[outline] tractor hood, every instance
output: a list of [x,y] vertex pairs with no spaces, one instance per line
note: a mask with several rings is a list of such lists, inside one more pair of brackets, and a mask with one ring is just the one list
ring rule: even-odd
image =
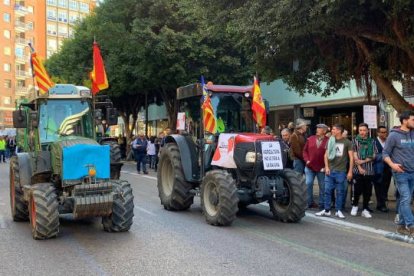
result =
[[94,140],[82,137],[68,136],[51,144],[51,150],[52,169],[54,174],[60,175],[64,185],[66,184],[73,184],[73,182],[81,182],[84,177],[88,175],[88,167],[93,166],[96,171],[96,179],[108,179],[110,176],[110,149],[108,145],[100,145]]

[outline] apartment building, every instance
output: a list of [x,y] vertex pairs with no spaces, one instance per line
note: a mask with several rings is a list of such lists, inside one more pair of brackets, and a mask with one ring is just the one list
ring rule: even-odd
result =
[[15,101],[27,97],[29,89],[34,89],[33,80],[30,63],[30,49],[27,43],[31,42],[39,57],[44,60],[59,50],[63,40],[73,36],[73,28],[77,22],[85,17],[96,7],[97,0],[0,0],[0,96],[0,127],[10,127],[12,124],[12,112],[15,108]]

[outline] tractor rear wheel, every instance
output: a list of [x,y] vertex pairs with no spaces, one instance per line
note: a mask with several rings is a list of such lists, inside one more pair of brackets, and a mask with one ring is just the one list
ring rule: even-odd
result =
[[161,202],[165,209],[170,210],[186,210],[192,205],[194,196],[191,192],[192,187],[191,183],[186,182],[185,180],[182,166],[180,153],[177,144],[169,143],[164,146],[162,150],[158,166],[158,181],[157,185]]
[[24,199],[23,192],[20,186],[20,177],[19,166],[17,156],[13,156],[10,160],[10,199],[11,211],[12,217],[14,221],[29,221],[29,212],[27,203]]
[[56,193],[54,187],[49,183],[40,183],[42,184],[37,184],[32,187],[32,191],[30,196],[29,205],[30,222],[32,233],[33,239],[46,239],[51,238],[57,236],[59,229],[59,221],[58,202]]
[[[103,145],[109,145],[110,147],[110,163],[113,164],[117,164],[121,163],[122,159],[121,150],[119,144],[115,141],[107,140],[106,142],[105,140],[100,143]],[[112,164],[110,174],[111,179],[116,179],[116,180],[120,178],[120,174],[121,166],[113,166]]]
[[282,172],[281,176],[283,180],[284,186],[286,189],[285,197],[282,199],[270,199],[269,202],[270,209],[273,214],[274,218],[279,220],[283,222],[297,222],[301,220],[301,218],[305,216],[306,202],[307,191],[304,178],[298,173],[290,169],[286,169]]
[[134,210],[134,198],[130,184],[127,181],[121,180],[117,181],[113,181],[114,191],[116,193],[115,198],[113,202],[112,213],[109,217],[103,217],[102,222],[104,230],[108,232],[124,232],[129,230],[133,222]]
[[235,181],[232,176],[228,172],[221,170],[213,170],[206,173],[201,186],[201,206],[207,222],[212,225],[226,226],[231,224],[235,220],[238,208],[239,199],[237,195],[237,191]]

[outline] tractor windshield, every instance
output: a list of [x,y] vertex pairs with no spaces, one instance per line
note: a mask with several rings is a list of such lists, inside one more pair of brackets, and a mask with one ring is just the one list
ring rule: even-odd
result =
[[[211,97],[211,101],[215,116],[217,120],[217,133],[229,132],[254,132],[254,125],[251,108],[251,98],[247,97],[240,93],[220,93],[212,93]],[[201,101],[200,97],[190,97],[179,101],[179,112],[185,113],[185,129],[189,134],[198,138],[202,137],[201,128]]]
[[254,125],[252,115],[250,98],[246,97],[242,94],[236,93],[213,93],[211,97],[212,106],[217,120],[217,132],[221,133],[224,132],[238,132],[236,133],[245,132],[254,132]]
[[41,103],[39,108],[40,112],[39,122],[40,140],[41,143],[46,143],[56,141],[59,136],[66,135],[74,135],[92,138],[94,137],[93,128],[93,124],[90,104],[86,101],[82,101],[77,99],[69,100],[51,100]]

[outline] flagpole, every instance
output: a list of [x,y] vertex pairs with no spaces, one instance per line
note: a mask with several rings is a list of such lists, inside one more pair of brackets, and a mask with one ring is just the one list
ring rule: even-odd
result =
[[[37,85],[35,78],[35,74],[33,66],[32,55],[35,52],[33,46],[32,47],[31,42],[28,43],[30,50],[30,62],[32,73],[33,88],[36,94],[39,94],[38,93],[38,91],[36,91],[36,83]],[[35,105],[35,110],[37,110],[37,101],[34,101]],[[35,95],[37,96],[39,95]]]

